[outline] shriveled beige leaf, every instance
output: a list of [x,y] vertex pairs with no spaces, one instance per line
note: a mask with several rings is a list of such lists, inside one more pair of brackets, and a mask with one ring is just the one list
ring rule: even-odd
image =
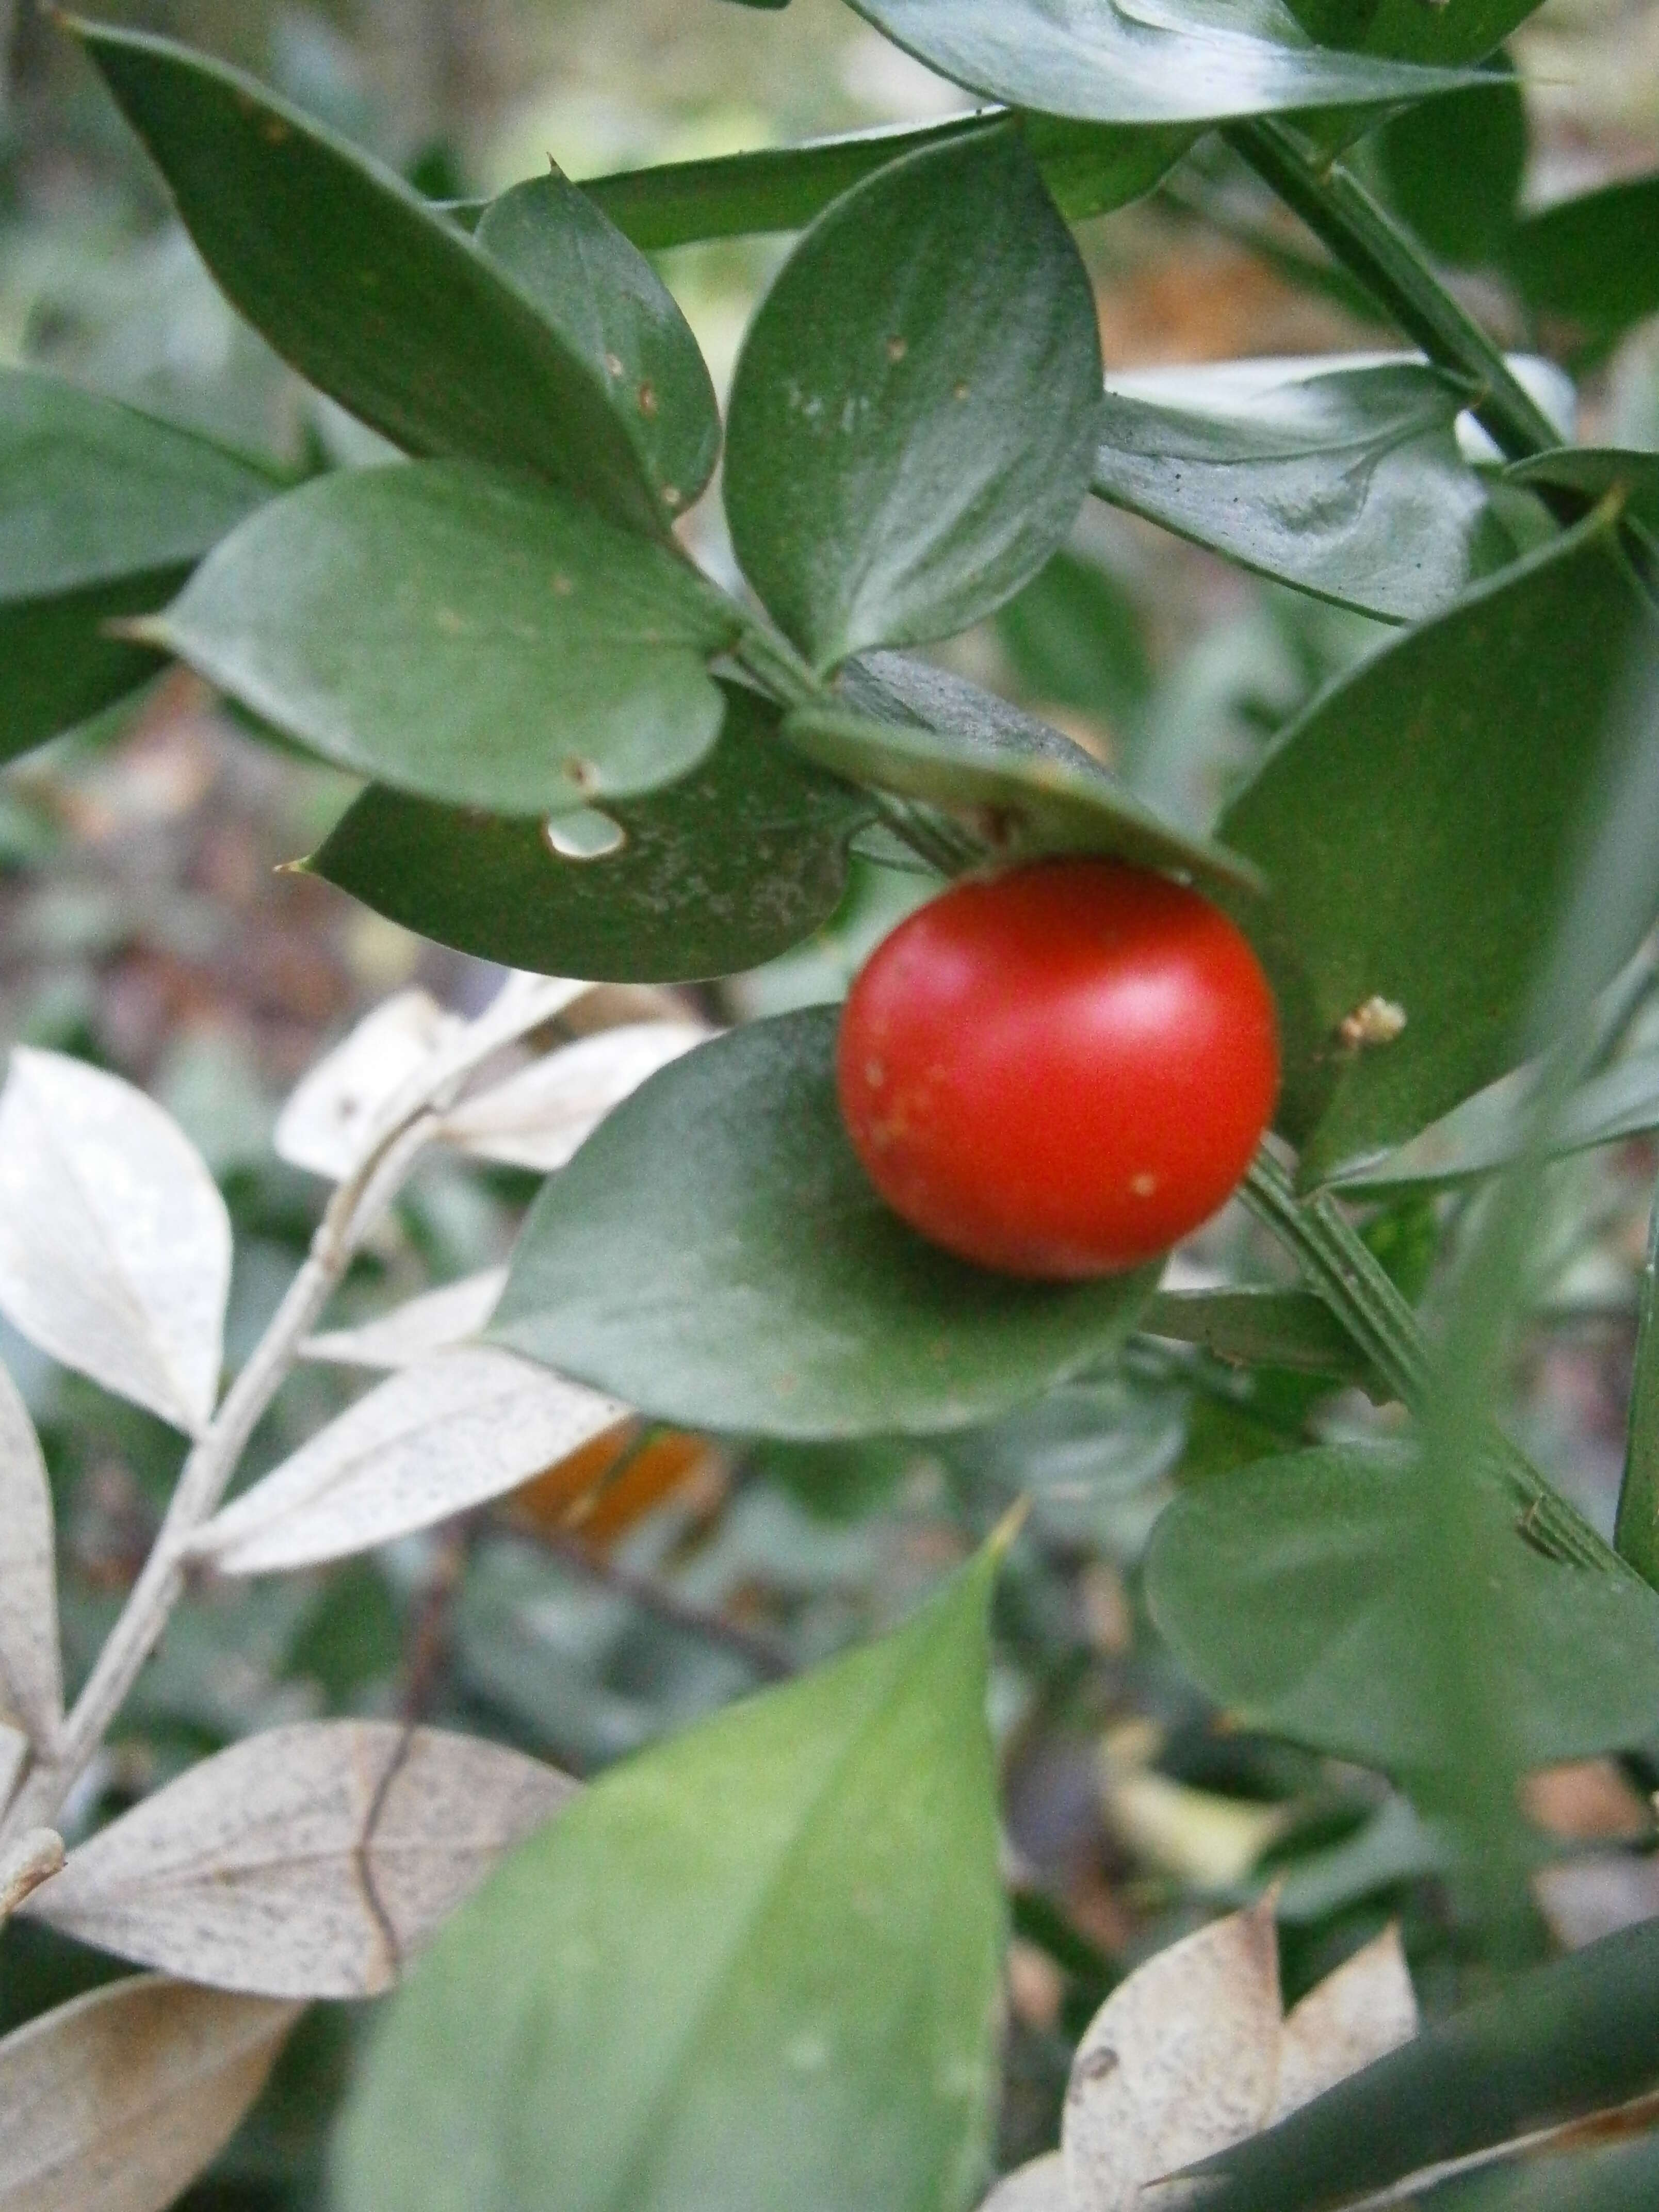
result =
[[0,2041],[0,2212],[163,2212],[221,2150],[260,2091],[300,2006],[229,1995],[144,1976],[105,1987],[46,2014]]
[[0,1365],[0,1723],[20,1728],[40,1747],[49,1743],[62,1717],[62,1688],[58,1626],[52,1507],[50,1486],[33,1422],[9,1373]]
[[0,1722],[0,1809],[9,1803],[29,1754],[29,1740],[22,1731]]
[[1302,1999],[1285,2020],[1280,2041],[1278,2082],[1265,2124],[1271,2124],[1408,2040],[1418,2032],[1420,2018],[1397,1927],[1391,1924],[1382,1936],[1361,1948]]
[[983,2202],[980,2212],[1073,2212],[1067,2188],[1062,2154],[1055,2152],[1029,2162],[1002,2179]]
[[300,1350],[307,1359],[372,1369],[398,1370],[478,1336],[492,1315],[507,1277],[503,1267],[483,1271],[411,1299],[385,1316],[357,1328],[320,1334],[304,1340]]
[[1069,2191],[1077,2212],[1134,2212],[1145,2185],[1234,2144],[1262,2126],[1275,2089],[1281,2014],[1272,1899],[1217,1922],[1158,1954],[1125,1980],[1095,2015],[1074,2057],[1062,2124],[1062,2148]]
[[441,1133],[447,1140],[478,1157],[544,1173],[562,1166],[609,1112],[653,1073],[712,1035],[707,1026],[685,1021],[634,1023],[589,1036],[538,1060],[505,1081],[468,1098],[445,1118]]
[[219,1513],[199,1534],[193,1548],[226,1574],[247,1575],[290,1569],[345,1556],[431,1524],[501,1495],[629,1417],[620,1404],[494,1346],[451,1350],[397,1373],[360,1400],[266,1478]]
[[141,1092],[118,1079],[61,1054],[17,1048],[0,1106],[0,1309],[20,1331],[61,1362],[195,1435],[210,1417],[220,1378],[222,1322],[231,1265],[231,1229],[223,1203],[205,1164],[172,1119]]
[[411,1950],[477,1885],[496,1858],[559,1808],[576,1787],[566,1776],[510,1750],[458,1735],[374,1722],[301,1723],[260,1735],[199,1765],[94,1837],[24,1911],[97,1948],[218,1988],[282,1998],[363,1996],[387,1989]]
[[24,1833],[10,1844],[0,1847],[0,1923],[18,1909],[34,1891],[61,1871],[66,1861],[63,1839],[54,1830],[37,1827]]
[[459,1036],[465,1024],[420,988],[398,993],[375,1008],[333,1049],[310,1070],[285,1103],[272,1139],[278,1155],[291,1164],[331,1180],[343,1181],[355,1171],[378,1133],[380,1114],[412,1075]]

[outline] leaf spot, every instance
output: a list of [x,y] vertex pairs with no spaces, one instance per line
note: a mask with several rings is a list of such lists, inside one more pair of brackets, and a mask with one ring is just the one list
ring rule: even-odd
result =
[[624,373],[624,364],[621,358],[613,351],[607,351],[605,356],[605,366],[609,375],[614,379],[619,379]]
[[648,380],[640,384],[637,398],[637,402],[640,412],[647,418],[654,417],[659,410],[659,401],[655,388]]
[[1373,994],[1342,1018],[1337,1028],[1340,1043],[1349,1051],[1391,1043],[1399,1037],[1407,1025],[1406,1009],[1382,996]]
[[894,364],[901,362],[908,354],[908,341],[902,336],[896,335],[887,338],[885,349],[888,360]]
[[593,763],[580,757],[572,756],[562,763],[562,772],[568,781],[584,792],[592,792],[599,787],[600,781],[599,771]]

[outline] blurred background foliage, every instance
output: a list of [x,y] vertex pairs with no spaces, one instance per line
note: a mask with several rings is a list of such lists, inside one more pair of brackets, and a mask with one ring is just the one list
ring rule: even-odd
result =
[[[1469,1976],[1428,1833],[1376,1777],[1229,1729],[1159,1652],[1137,1595],[1140,1547],[1170,1490],[1301,1439],[1376,1432],[1389,1417],[1316,1377],[1234,1371],[1145,1340],[1117,1370],[948,1444],[797,1449],[649,1436],[586,1520],[578,1502],[600,1467],[556,1470],[497,1511],[323,1574],[194,1590],[71,1813],[83,1830],[204,1753],[252,1730],[307,1714],[408,1714],[493,1735],[589,1774],[657,1735],[889,1624],[1024,1490],[1036,1507],[1000,1593],[997,1685],[1014,1907],[1003,2154],[1010,2164],[1051,2141],[1072,2039],[1108,1984],[1145,1950],[1279,1875],[1289,1996],[1395,1914],[1431,2010],[1466,1993]],[[171,674],[115,719],[72,734],[0,777],[0,1033],[109,1065],[152,1088],[196,1138],[222,1182],[240,1235],[229,1356],[248,1348],[304,1250],[322,1191],[270,1154],[274,1109],[310,1060],[380,996],[412,981],[471,1011],[494,989],[494,971],[411,938],[281,863],[308,851],[352,793],[349,781],[246,738],[188,675]],[[103,0],[101,15],[179,35],[244,64],[442,198],[496,190],[553,157],[574,177],[957,110],[963,100],[830,0],[763,15],[692,0]],[[223,307],[88,68],[29,0],[0,0],[0,358],[45,365],[301,469],[362,456],[371,436],[299,384]],[[1039,708],[1182,821],[1203,824],[1286,715],[1382,634],[1377,625],[1254,580],[1130,517],[1093,505],[1068,550],[1001,617],[949,649],[961,670]],[[1653,167],[1659,155],[1659,9],[1638,0],[1549,0],[1515,45],[1522,97],[1377,133],[1358,158],[1454,271],[1486,263],[1513,210]],[[1390,342],[1253,184],[1214,151],[1182,165],[1155,199],[1084,228],[1111,367],[1351,349]],[[1653,1145],[1639,1142],[1558,1167],[1514,1396],[1527,1445],[1605,1528],[1617,1478]],[[58,1491],[70,1672],[83,1671],[144,1553],[181,1454],[177,1437],[3,1337],[46,1440]],[[1659,1908],[1651,1809],[1655,1753],[1540,1777],[1529,1809],[1563,1862],[1548,1875],[1548,1916],[1567,1943]],[[309,2015],[261,2106],[190,2206],[283,2212],[319,2203],[321,2148],[362,2021],[338,2007]],[[337,1304],[342,1324],[503,1257],[532,1185],[529,1177],[439,1160],[424,1168]],[[1486,274],[1454,277],[1504,338],[1578,365],[1581,437],[1659,446],[1659,323],[1598,348],[1578,329],[1529,325],[1513,295]],[[926,889],[921,879],[863,864],[841,913],[816,941],[702,1001],[714,1015],[750,1015],[838,995],[865,949]],[[770,239],[678,250],[662,261],[724,386],[752,302],[785,248]],[[42,1929],[16,1925],[0,1962],[0,2024],[9,2027],[112,1969]],[[1376,1211],[1366,1233],[1412,1297],[1427,1291],[1448,1199]],[[253,1471],[290,1450],[344,1399],[341,1370],[302,1369],[255,1441]],[[1177,1257],[1173,1282],[1275,1277],[1273,1258],[1231,1213]],[[685,526],[710,567],[732,574],[712,501]]]

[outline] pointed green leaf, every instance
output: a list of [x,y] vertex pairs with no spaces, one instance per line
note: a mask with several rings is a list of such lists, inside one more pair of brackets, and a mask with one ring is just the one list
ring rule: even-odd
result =
[[1601,739],[1640,629],[1652,621],[1601,518],[1560,538],[1376,654],[1324,694],[1287,732],[1220,824],[1225,842],[1261,867],[1274,889],[1264,922],[1249,920],[1278,996],[1285,1062],[1279,1125],[1304,1147],[1303,1176],[1310,1180],[1413,1135],[1516,1061],[1521,1018],[1549,939],[1559,876],[1601,768]]
[[[1449,1188],[1489,1175],[1517,1159],[1526,1141],[1527,1079],[1518,1072],[1465,1102],[1402,1147],[1330,1176],[1328,1185],[1347,1194],[1391,1198],[1404,1190]],[[1659,1053],[1645,1052],[1618,1063],[1583,1084],[1566,1102],[1549,1135],[1547,1152],[1557,1158],[1659,1130]]]
[[865,647],[920,642],[963,629],[1007,598],[1049,557],[1072,524],[1085,489],[1099,396],[1099,352],[1092,295],[1080,258],[1014,125],[1006,124],[908,155],[838,199],[804,237],[758,312],[738,364],[731,406],[725,495],[738,559],[775,617],[819,667],[830,668]]
[[703,758],[719,733],[723,701],[706,664],[736,635],[738,611],[675,552],[607,523],[592,508],[523,481],[461,463],[397,464],[325,477],[264,510],[217,549],[173,605],[145,632],[286,733],[343,766],[423,796],[510,812],[565,811],[670,783]]
[[830,919],[846,884],[848,840],[872,811],[864,795],[804,764],[776,739],[776,712],[750,693],[727,689],[722,734],[705,762],[663,791],[607,809],[626,842],[592,860],[560,858],[538,822],[478,815],[374,787],[356,802],[310,863],[314,871],[392,920],[447,945],[513,968],[599,980],[680,981],[733,974],[779,956]]
[[160,665],[155,653],[106,637],[100,626],[111,618],[149,612],[166,601],[213,543],[279,489],[268,474],[203,439],[43,374],[21,369],[0,371],[0,758],[8,758],[88,717],[143,682]]
[[228,298],[294,368],[392,441],[416,454],[471,458],[532,471],[635,530],[665,534],[669,514],[653,491],[603,379],[546,321],[532,296],[392,173],[240,72],[161,38],[82,24],[78,33],[170,186],[186,228]]
[[1364,1359],[1328,1307],[1314,1292],[1291,1290],[1240,1289],[1164,1292],[1155,1295],[1143,1310],[1139,1324],[1140,1333],[1200,1346],[1222,1358],[1250,1365],[1271,1365],[1361,1382],[1369,1376]]
[[[1209,2162],[1209,2172],[1224,2178],[1204,2194],[1211,2212],[1320,2212],[1365,2197],[1417,2172],[1630,2100],[1651,2089],[1659,2033],[1659,1921],[1650,1920],[1504,1983],[1496,1993],[1425,2029],[1407,2044],[1261,2135]],[[1558,2197],[1547,2181],[1556,2160],[1528,2161],[1528,2172],[1544,2186],[1524,2201],[1532,2212],[1611,2212],[1623,2199]],[[1397,2201],[1439,2205],[1443,2198],[1414,2190]]]
[[1590,506],[1615,493],[1620,497],[1622,509],[1651,533],[1659,534],[1659,452],[1601,447],[1571,447],[1544,453],[1512,465],[1505,473],[1512,480],[1531,486],[1573,492]]
[[1133,1326],[1157,1268],[1072,1286],[1036,1285],[963,1264],[922,1240],[890,1212],[866,1179],[841,1125],[832,1073],[837,1009],[819,1008],[747,1026],[685,1056],[636,1091],[544,1189],[522,1234],[491,1336],[677,1425],[807,1439],[942,1431],[982,1422],[1102,1357]]
[[649,263],[592,200],[559,173],[516,185],[491,204],[475,234],[480,247],[533,298],[550,325],[603,383],[663,507],[672,513],[693,502],[706,488],[718,455],[720,434],[718,406],[707,366],[680,309]]
[[[890,127],[585,179],[580,188],[637,246],[652,251],[699,240],[804,228],[842,193],[905,154],[994,126],[985,117],[975,114],[917,129]],[[1052,198],[1068,220],[1076,221],[1115,210],[1149,192],[1189,147],[1195,133],[1184,128],[1119,129],[1035,115],[1024,119],[1026,136]]]
[[[1441,1684],[1413,1601],[1421,1543],[1421,1498],[1408,1464],[1398,1451],[1357,1446],[1313,1450],[1261,1463],[1183,1493],[1158,1521],[1148,1560],[1148,1597],[1159,1630],[1206,1692],[1250,1725],[1392,1771],[1425,1773],[1455,1754],[1445,1738]],[[1483,1570],[1501,1589],[1505,1648],[1485,1654],[1526,1763],[1536,1765],[1645,1742],[1659,1704],[1659,1596],[1632,1576],[1594,1575],[1554,1560],[1516,1537],[1491,1550]]]
[[1425,7],[1421,0],[1289,0],[1289,6],[1306,33],[1322,43],[1356,53],[1433,65],[1453,66],[1481,61],[1492,53],[1541,3],[1541,0],[1457,0],[1456,6]]
[[1462,71],[1435,70],[1314,46],[1283,0],[1166,0],[1157,7],[1131,6],[1123,0],[854,0],[860,14],[927,64],[970,89],[1016,106],[1120,125],[1197,122],[1352,104],[1405,102],[1452,88],[1468,80]]
[[0,369],[0,605],[34,601],[192,565],[240,520],[282,488],[269,473],[199,436],[37,371]]
[[1500,258],[1509,238],[1528,161],[1529,133],[1521,84],[1512,70],[1505,70],[1481,86],[1407,110],[1387,122],[1376,141],[1388,199],[1432,252],[1458,265],[1471,266]]
[[1553,205],[1523,219],[1512,234],[1506,253],[1508,270],[1533,310],[1565,328],[1561,333],[1576,349],[1595,355],[1604,351],[1635,323],[1659,311],[1659,258],[1652,246],[1659,221],[1659,173],[1615,183]]
[[1484,483],[1460,453],[1454,425],[1469,395],[1442,373],[1420,362],[1369,360],[1357,364],[1266,361],[1113,376],[1108,385],[1092,487],[1097,494],[1269,577],[1384,619],[1409,623],[1448,605],[1474,577],[1512,560],[1516,548],[1492,513]]
[[1220,849],[1164,824],[1113,775],[1056,732],[1012,708],[975,728],[937,730],[911,723],[874,720],[842,708],[799,708],[785,718],[783,738],[806,758],[866,785],[929,802],[966,817],[970,827],[1010,859],[1058,852],[1096,852],[1237,890],[1258,887],[1253,871]]
[[985,1714],[990,1558],[984,1554],[903,1629],[797,1682],[755,1698],[610,1772],[522,1849],[446,1927],[395,2002],[347,2118],[336,2174],[341,2212],[725,2212],[964,2211],[982,2177],[994,2069],[1001,1929],[993,1759]]

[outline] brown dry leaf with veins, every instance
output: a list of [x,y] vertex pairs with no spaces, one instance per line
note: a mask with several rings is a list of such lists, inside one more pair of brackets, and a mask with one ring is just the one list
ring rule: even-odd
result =
[[1345,1963],[1284,2015],[1272,1894],[1255,1907],[1215,1923],[1162,1952],[1127,1977],[1094,2017],[1075,2054],[1062,2126],[1062,2148],[1004,2179],[981,2212],[1151,2212],[1185,2203],[1190,2191],[1168,2179],[1262,2130],[1409,2039],[1418,2029],[1417,2007],[1396,1930],[1392,1928]]

